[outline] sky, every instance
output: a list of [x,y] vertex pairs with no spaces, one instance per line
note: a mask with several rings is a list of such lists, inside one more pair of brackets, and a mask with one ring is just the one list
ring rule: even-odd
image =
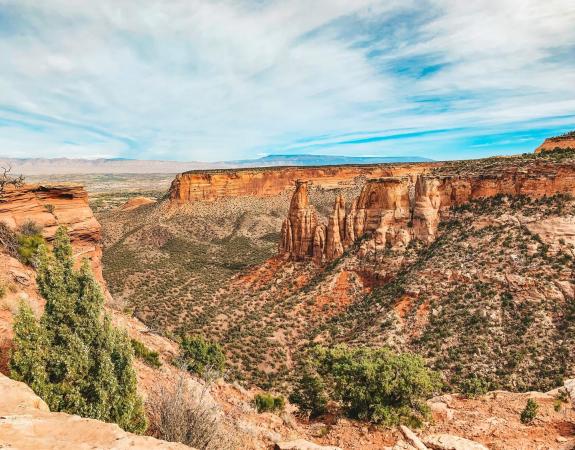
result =
[[575,129],[575,1],[569,0],[27,0],[0,0],[0,155],[16,157],[124,158],[203,161],[257,158],[269,154],[316,154],[374,156],[421,156],[439,160],[530,152],[546,137]]

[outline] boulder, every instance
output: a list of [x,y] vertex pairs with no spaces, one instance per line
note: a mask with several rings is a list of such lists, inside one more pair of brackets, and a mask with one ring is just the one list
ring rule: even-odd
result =
[[342,450],[341,448],[333,446],[322,446],[302,439],[297,440],[280,442],[275,443],[275,450]]
[[191,448],[179,443],[171,443],[144,436],[138,436],[124,431],[115,424],[107,423],[92,419],[88,419],[73,415],[50,412],[48,406],[28,386],[23,383],[12,380],[0,374],[0,448],[7,448],[25,450],[41,449],[46,450],[73,450],[86,448],[118,450],[139,449],[149,449],[182,450]]
[[490,450],[482,444],[467,439],[452,435],[446,434],[434,434],[423,438],[423,441],[428,448],[436,450]]

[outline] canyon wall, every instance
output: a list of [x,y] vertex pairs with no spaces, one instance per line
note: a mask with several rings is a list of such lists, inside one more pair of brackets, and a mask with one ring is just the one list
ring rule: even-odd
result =
[[7,226],[15,230],[26,222],[31,221],[42,227],[42,234],[49,241],[53,238],[59,226],[64,225],[68,230],[74,251],[74,255],[79,261],[84,258],[90,259],[95,274],[99,281],[103,282],[101,260],[102,251],[101,244],[101,227],[90,209],[88,202],[88,195],[82,186],[66,185],[52,185],[48,186],[32,184],[26,184],[19,188],[8,187],[0,199],[0,222],[4,222]]
[[327,220],[318,216],[313,206],[309,204],[305,182],[299,181],[290,208],[289,215],[282,229],[279,253],[295,260],[311,258],[318,264],[330,261],[342,255],[345,249],[368,232],[372,238],[363,243],[360,251],[402,250],[414,239],[429,243],[435,239],[443,210],[476,199],[504,195],[524,195],[536,198],[561,193],[575,195],[575,167],[571,164],[542,162],[534,168],[509,165],[506,169],[487,170],[482,173],[469,174],[447,173],[432,173],[371,179],[366,182],[358,198],[346,210],[345,201],[340,195],[336,198],[333,211]]
[[551,151],[558,149],[575,149],[575,132],[572,132],[565,135],[556,137],[548,138],[535,150],[535,153],[539,153]]
[[292,187],[297,180],[303,180],[325,188],[333,188],[350,186],[362,179],[392,176],[411,176],[428,171],[441,163],[405,163],[401,164],[356,165],[309,167],[288,167],[201,171],[192,171],[177,175],[172,184],[169,191],[169,196],[172,202],[183,203],[198,201],[210,201],[226,197],[249,196],[270,196],[277,195]]

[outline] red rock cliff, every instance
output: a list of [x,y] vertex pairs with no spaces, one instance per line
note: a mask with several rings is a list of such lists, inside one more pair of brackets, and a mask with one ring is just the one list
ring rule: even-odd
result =
[[[368,232],[373,237],[363,244],[362,252],[375,251],[386,249],[403,250],[413,238],[430,244],[435,238],[443,209],[476,199],[500,195],[524,195],[537,198],[561,193],[575,195],[575,166],[571,163],[561,163],[545,161],[538,161],[529,165],[511,164],[504,167],[488,168],[481,173],[454,173],[418,174],[414,176],[386,177],[367,181],[358,197],[347,211],[341,196],[336,199],[334,210],[328,219],[326,227],[314,214],[314,221],[308,224],[306,240],[303,246],[298,243],[298,238],[292,233],[290,247],[280,247],[280,253],[296,259],[313,256],[314,261],[319,264],[339,257],[348,246]],[[292,201],[290,217],[295,214]],[[313,236],[313,244],[309,246],[309,236]],[[306,208],[312,208],[308,204],[306,191]],[[282,232],[282,240],[286,235],[285,228]],[[291,249],[300,249],[296,254]]]
[[292,187],[297,180],[305,180],[326,188],[334,188],[352,185],[359,178],[369,178],[406,175],[412,176],[429,170],[441,163],[406,163],[399,164],[357,165],[310,167],[288,167],[220,170],[208,171],[192,171],[177,175],[170,188],[169,195],[173,202],[182,203],[238,196],[271,196],[279,194]]
[[564,135],[545,139],[542,145],[538,147],[534,152],[537,153],[552,151],[558,149],[571,149],[575,150],[575,132],[571,132]]
[[87,193],[82,186],[62,185],[47,186],[41,185],[26,184],[20,188],[9,188],[5,191],[0,199],[0,222],[4,222],[11,228],[16,229],[27,221],[33,221],[43,228],[42,234],[49,242],[53,237],[59,225],[64,225],[68,229],[73,247],[75,257],[79,260],[85,257],[90,258],[95,274],[99,280],[103,282],[101,263],[101,227],[89,206]]

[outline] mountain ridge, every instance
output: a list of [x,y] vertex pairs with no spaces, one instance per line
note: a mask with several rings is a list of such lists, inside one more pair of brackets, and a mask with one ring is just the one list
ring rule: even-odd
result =
[[350,164],[373,164],[407,162],[430,162],[434,160],[417,156],[372,156],[366,157],[327,155],[298,154],[296,155],[269,155],[256,159],[247,159],[213,162],[154,160],[148,160],[117,158],[98,158],[94,159],[76,158],[22,158],[0,157],[0,162],[11,166],[14,173],[26,175],[100,174],[122,174],[131,173],[138,174],[167,173],[172,174],[195,170],[229,169],[240,168],[291,166],[320,166]]

